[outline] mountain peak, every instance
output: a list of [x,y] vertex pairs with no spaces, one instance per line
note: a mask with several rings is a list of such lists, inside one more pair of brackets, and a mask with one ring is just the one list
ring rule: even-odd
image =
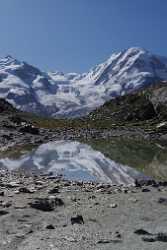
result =
[[1,67],[5,66],[3,67],[8,66],[15,64],[13,65],[19,65],[22,63],[10,55],[6,55],[5,57],[0,58],[0,65]]
[[141,47],[130,47],[125,50],[126,51],[130,53],[137,52],[135,53],[140,52],[147,52],[149,51]]
[[69,73],[65,74],[61,72],[50,72],[46,73],[26,63],[21,62],[9,55],[4,58],[0,59],[0,97],[4,98],[14,104],[14,106],[24,111],[28,111],[49,116],[69,117],[82,116],[87,114],[107,101],[116,98],[114,97],[125,95],[156,82],[167,80],[167,59],[153,54],[145,49],[138,47],[132,47],[118,53],[115,53],[103,63],[97,65],[88,72],[84,74]]
[[10,60],[11,59],[16,59],[14,57],[8,54],[9,55],[7,55],[3,58],[8,59]]

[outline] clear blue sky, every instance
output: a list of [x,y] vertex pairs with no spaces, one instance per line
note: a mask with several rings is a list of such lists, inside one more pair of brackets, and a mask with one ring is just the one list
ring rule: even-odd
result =
[[44,70],[59,70],[67,72],[84,72],[96,64],[103,61],[112,53],[133,46],[143,47],[152,51],[152,52],[167,56],[167,0],[0,0],[0,56],[10,54],[18,59],[26,61]]

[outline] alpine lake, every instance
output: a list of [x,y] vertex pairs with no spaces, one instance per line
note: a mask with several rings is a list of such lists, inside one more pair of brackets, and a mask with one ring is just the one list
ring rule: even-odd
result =
[[131,184],[137,179],[151,179],[163,181],[167,180],[167,147],[163,146],[158,143],[151,143],[147,141],[137,141],[124,139],[104,140],[102,139],[98,140],[93,139],[93,140],[78,142],[80,141],[51,141],[51,142],[38,145],[29,145],[19,146],[0,152],[0,166],[1,170],[7,170],[11,171],[20,170],[37,174],[47,174],[59,176],[69,180],[83,181],[87,182],[92,181],[104,183],[110,183],[115,185],[124,184],[126,185]]

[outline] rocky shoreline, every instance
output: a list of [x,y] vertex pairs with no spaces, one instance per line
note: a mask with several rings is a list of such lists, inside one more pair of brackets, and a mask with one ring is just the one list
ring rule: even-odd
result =
[[146,131],[141,128],[127,128],[125,127],[109,129],[91,129],[82,128],[78,129],[70,128],[69,129],[65,128],[47,129],[35,127],[28,123],[23,126],[10,125],[10,124],[4,126],[0,125],[0,143],[1,151],[11,147],[16,146],[30,144],[39,144],[57,140],[80,140],[80,141],[96,139],[107,139],[122,138],[129,139],[144,140],[154,142],[160,142],[166,145],[167,141],[167,135],[165,131],[158,132],[152,131]]
[[153,249],[162,249],[166,250],[167,244],[167,223],[166,219],[167,197],[167,182],[162,182],[148,181],[143,183],[136,181],[135,185],[123,186],[124,185],[116,186],[108,184],[86,182],[88,183],[64,180],[60,177],[55,177],[51,175],[40,175],[38,176],[21,172],[5,172],[1,171],[0,180],[0,249],[5,250],[23,250],[38,249],[42,250],[87,249],[95,249],[104,250],[111,249],[115,250],[128,249],[138,249],[142,250]]

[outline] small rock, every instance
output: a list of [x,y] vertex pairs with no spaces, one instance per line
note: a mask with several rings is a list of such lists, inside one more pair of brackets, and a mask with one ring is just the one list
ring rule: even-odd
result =
[[152,235],[152,234],[143,229],[139,229],[133,232],[136,234],[141,235]]
[[34,193],[34,191],[29,189],[30,188],[25,187],[21,187],[20,189],[19,187],[19,192],[22,193]]
[[39,135],[39,129],[38,128],[33,126],[34,125],[28,124],[25,125],[19,129],[19,132],[26,133],[34,134],[35,135]]
[[4,201],[2,204],[2,205],[4,208],[8,208],[8,207],[12,206],[12,201]]
[[122,237],[120,233],[118,231],[116,232],[115,233],[115,237],[117,238],[121,238]]
[[150,237],[145,238],[147,237],[143,237],[142,240],[145,242],[155,242],[157,240],[153,237],[149,238]]
[[0,216],[6,215],[10,212],[4,210],[0,210]]
[[94,195],[92,195],[87,198],[89,199],[96,199],[96,196]]
[[167,205],[167,198],[160,197],[158,201],[159,204]]
[[134,182],[135,186],[135,187],[139,187],[140,188],[142,186],[139,180],[135,179],[135,184]]
[[84,221],[82,215],[78,215],[75,217],[71,217],[71,222],[72,226],[74,224],[84,224]]
[[19,194],[20,193],[19,190],[17,190],[13,192],[15,193],[13,194]]
[[102,239],[98,241],[97,244],[102,244],[115,243],[120,243],[123,241],[116,239],[117,240],[109,239]]
[[118,205],[115,203],[108,205],[112,208],[116,208]]
[[9,195],[8,193],[8,197],[10,197],[10,198],[14,196],[13,192],[12,194],[11,192]]
[[46,229],[52,230],[56,228],[51,224],[49,225],[48,226],[47,224]]
[[144,188],[140,191],[145,192],[150,192],[150,189],[146,188]]
[[0,196],[4,196],[5,194],[5,192],[4,191],[0,191]]
[[54,189],[49,190],[48,194],[49,193],[50,194],[54,194],[59,193],[59,188],[57,187],[52,188]]
[[43,181],[37,180],[35,181],[35,185],[39,185],[43,186],[45,183]]

